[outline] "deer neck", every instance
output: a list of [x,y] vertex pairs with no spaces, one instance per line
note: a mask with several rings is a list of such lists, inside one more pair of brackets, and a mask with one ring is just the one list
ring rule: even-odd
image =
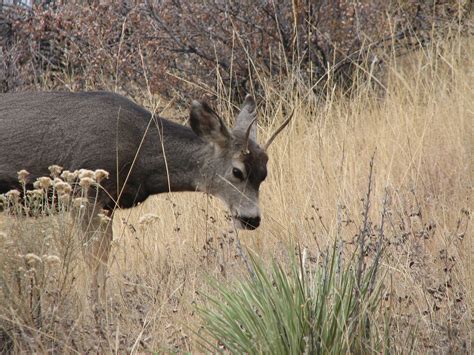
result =
[[209,178],[213,178],[206,173],[209,169],[209,157],[212,157],[214,153],[214,148],[193,133],[190,128],[183,126],[172,124],[168,124],[163,127],[162,139],[156,130],[155,134],[151,131],[144,143],[142,158],[143,166],[143,171],[145,171],[145,182],[147,193],[151,195],[166,192],[195,191],[206,191],[205,187]]

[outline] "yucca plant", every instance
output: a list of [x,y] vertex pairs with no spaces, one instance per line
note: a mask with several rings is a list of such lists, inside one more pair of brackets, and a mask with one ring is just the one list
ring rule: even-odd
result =
[[303,259],[293,258],[287,271],[281,264],[274,261],[269,269],[265,268],[263,261],[250,257],[254,275],[231,286],[211,282],[217,291],[216,295],[207,297],[209,304],[198,311],[203,321],[203,327],[199,335],[200,344],[206,349],[212,351],[226,350],[235,353],[260,353],[283,354],[313,353],[322,354],[332,353],[337,354],[352,352],[365,353],[383,350],[387,336],[378,328],[373,327],[370,322],[374,317],[378,317],[381,295],[381,281],[372,282],[372,277],[376,271],[377,263],[366,269],[359,285],[355,257],[343,266],[342,256],[334,248],[316,268],[307,268]]
[[[310,263],[307,259],[307,250],[299,251],[291,258],[287,267],[275,260],[268,269],[264,262],[254,256],[250,257],[249,277],[230,285],[222,285],[215,281],[211,281],[217,293],[207,297],[208,304],[198,310],[204,324],[198,334],[201,345],[208,351],[228,351],[238,353],[297,354],[301,353],[318,354],[369,353],[382,352],[388,349],[389,334],[386,320],[380,306],[383,277],[379,271],[384,239],[384,219],[387,212],[387,195],[384,199],[379,231],[372,230],[369,215],[372,181],[373,157],[370,166],[368,190],[363,205],[363,219],[357,239],[357,248],[351,252],[345,248],[343,242],[335,242],[331,248]],[[368,238],[370,234],[378,236],[369,263],[367,257],[369,253]]]

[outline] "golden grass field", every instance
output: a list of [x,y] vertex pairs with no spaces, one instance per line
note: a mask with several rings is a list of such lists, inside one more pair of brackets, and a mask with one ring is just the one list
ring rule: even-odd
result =
[[[415,353],[469,353],[472,349],[473,230],[470,215],[472,211],[472,131],[474,108],[474,43],[466,39],[453,41],[392,61],[382,82],[388,92],[363,88],[350,98],[329,90],[325,99],[302,94],[298,88],[287,89],[283,96],[296,111],[293,121],[271,146],[268,178],[261,187],[262,225],[255,231],[231,232],[223,205],[214,198],[198,193],[165,194],[153,197],[134,209],[118,211],[114,223],[115,238],[108,281],[108,302],[103,319],[96,319],[87,302],[87,275],[76,247],[58,268],[43,271],[47,276],[40,292],[44,296],[42,324],[35,324],[35,310],[27,308],[34,303],[28,293],[1,296],[0,325],[13,336],[2,338],[16,345],[16,352],[46,352],[52,349],[62,352],[198,352],[192,331],[200,329],[194,306],[204,303],[203,294],[213,292],[207,282],[211,276],[224,283],[243,277],[247,271],[236,246],[237,236],[245,249],[265,259],[287,260],[292,246],[298,245],[314,256],[330,247],[336,237],[351,244],[361,224],[362,201],[367,191],[370,159],[374,155],[374,169],[371,217],[378,223],[383,197],[387,196],[389,213],[385,236],[387,245],[382,263],[385,272],[384,307],[392,312],[390,327],[395,352],[407,352],[412,334]],[[64,234],[68,227],[49,218],[34,221],[0,216],[0,241],[1,275],[6,284],[23,283],[17,253],[59,253],[66,247],[54,236],[58,227]],[[266,100],[261,103],[259,136],[263,142],[283,119],[279,108],[287,104],[269,83]],[[149,102],[145,93],[141,102]]]

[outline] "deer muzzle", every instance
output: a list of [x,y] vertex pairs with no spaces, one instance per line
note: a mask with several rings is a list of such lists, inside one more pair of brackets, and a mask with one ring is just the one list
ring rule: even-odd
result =
[[239,216],[237,218],[241,225],[242,229],[254,230],[254,229],[258,228],[260,224],[261,218],[260,216],[251,217]]

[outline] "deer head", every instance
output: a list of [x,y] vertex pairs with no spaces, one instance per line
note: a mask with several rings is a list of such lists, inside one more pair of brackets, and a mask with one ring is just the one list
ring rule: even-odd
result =
[[257,145],[256,128],[256,103],[252,96],[248,94],[235,121],[235,125],[232,130],[228,129],[220,117],[204,102],[193,101],[191,109],[190,120],[191,127],[196,134],[208,143],[212,158],[208,158],[202,166],[202,185],[200,189],[218,197],[227,204],[236,227],[243,229],[254,229],[259,226],[261,218],[259,206],[259,189],[261,184],[267,176],[267,164],[268,158],[267,149],[276,136],[290,121],[292,114],[273,135],[263,147]]

